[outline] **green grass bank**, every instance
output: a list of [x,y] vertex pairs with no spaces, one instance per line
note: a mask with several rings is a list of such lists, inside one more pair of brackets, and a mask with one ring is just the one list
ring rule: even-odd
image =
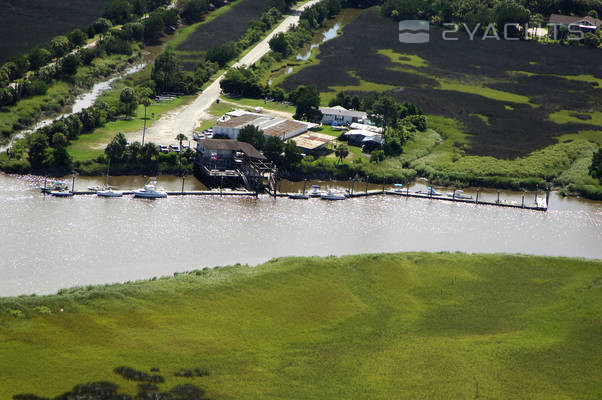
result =
[[[602,389],[598,374],[602,367],[599,351],[602,345],[602,261],[511,255],[402,253],[320,258],[280,258],[253,268],[242,266],[207,269],[149,281],[63,290],[54,296],[26,296],[0,299],[0,398],[7,399],[18,393],[32,393],[51,398],[69,390],[77,384],[95,381],[115,382],[120,392],[135,395],[138,384],[112,372],[115,367],[125,365],[150,374],[150,368],[158,368],[167,388],[190,382],[206,390],[211,399],[303,399],[314,398],[379,399],[405,398],[460,399],[597,399]],[[174,376],[182,368],[208,370],[209,376],[191,378]]]

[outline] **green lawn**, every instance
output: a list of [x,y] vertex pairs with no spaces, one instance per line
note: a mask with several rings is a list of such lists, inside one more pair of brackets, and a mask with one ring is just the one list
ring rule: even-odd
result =
[[[104,152],[104,147],[100,148],[100,146],[107,143],[118,133],[133,132],[143,129],[144,123],[144,106],[139,106],[136,111],[136,116],[131,121],[119,120],[106,123],[103,127],[96,129],[93,133],[87,134],[83,134],[77,139],[71,142],[67,149],[75,161],[85,161],[94,159]],[[157,120],[165,113],[193,99],[195,96],[182,96],[170,102],[155,103],[147,108],[147,128],[152,125],[153,121]]]
[[[601,384],[602,308],[601,261],[526,256],[404,253],[399,254],[317,258],[283,258],[252,268],[241,266],[202,271],[144,282],[66,290],[55,296],[0,298],[0,398],[7,399],[20,392],[54,397],[80,383],[103,380],[116,382],[124,393],[135,394],[136,384],[110,372],[121,364],[148,372],[152,366],[167,380],[160,386],[163,391],[183,382],[204,387],[211,399],[578,399],[599,399]],[[177,369],[199,367],[211,374],[201,378],[175,378]]]
[[296,108],[297,107],[276,102],[270,102],[266,103],[264,99],[240,98],[236,98],[223,95],[221,97],[224,101],[232,102],[253,108],[257,107],[261,107],[265,109],[285,112],[293,114],[296,112]]

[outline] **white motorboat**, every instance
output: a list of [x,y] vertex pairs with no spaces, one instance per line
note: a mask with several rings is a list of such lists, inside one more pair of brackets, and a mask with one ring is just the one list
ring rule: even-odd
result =
[[452,193],[448,193],[447,196],[450,197],[460,199],[472,199],[472,195],[469,195],[464,192],[461,190],[456,190]]
[[404,191],[403,186],[402,184],[394,184],[394,188],[393,191],[396,192],[402,192]]
[[110,188],[109,189],[96,191],[96,193],[98,197],[107,197],[112,198],[116,197],[120,197],[124,196],[122,191],[117,191]]
[[336,193],[333,191],[329,189],[326,193],[321,195],[320,198],[323,200],[345,200],[346,198],[346,196],[342,194]]
[[158,190],[156,187],[156,180],[152,180],[147,184],[142,189],[134,190],[134,197],[145,198],[152,198],[150,199],[159,198],[164,198],[168,197],[167,193],[162,190]]
[[312,185],[312,188],[309,194],[309,197],[321,197],[322,193],[323,194],[320,190],[320,186],[318,185]]

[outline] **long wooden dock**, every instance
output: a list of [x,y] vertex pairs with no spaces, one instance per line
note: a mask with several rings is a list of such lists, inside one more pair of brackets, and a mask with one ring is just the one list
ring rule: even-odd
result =
[[[344,194],[348,198],[354,198],[384,195],[434,200],[468,204],[482,205],[499,207],[514,208],[538,211],[548,211],[549,192],[544,199],[539,197],[535,206],[526,205],[523,198],[521,204],[506,202],[502,200],[498,201],[489,201],[479,200],[478,196],[474,199],[467,199],[444,195],[432,195],[416,192],[412,192],[407,190],[403,191],[389,190],[369,190],[365,191]],[[270,194],[275,197],[288,197],[289,193]]]
[[[210,191],[165,191],[170,196],[252,196],[254,197],[258,195],[258,193],[251,191],[243,191],[221,190],[223,191],[215,190]],[[75,196],[84,195],[82,196],[91,195],[95,195],[98,193],[94,191],[74,191],[73,194]],[[125,196],[134,194],[134,191],[122,191],[123,195]]]
[[[540,211],[548,211],[549,191],[544,198],[536,197],[536,205],[526,205],[524,195],[521,204],[507,202],[502,200],[492,201],[479,200],[478,192],[475,199],[467,199],[444,195],[431,195],[426,193],[414,192],[407,190],[366,190],[344,194],[348,198],[355,198],[386,195],[384,196],[397,196],[402,197],[470,204]],[[258,197],[258,193],[253,191],[235,190],[207,190],[203,191],[167,191],[168,196],[243,196]],[[291,193],[273,192],[267,191],[269,196],[275,198],[288,197],[297,193]],[[77,196],[96,195],[96,191],[72,191],[73,195]],[[133,195],[134,191],[131,190],[122,192],[124,196]]]

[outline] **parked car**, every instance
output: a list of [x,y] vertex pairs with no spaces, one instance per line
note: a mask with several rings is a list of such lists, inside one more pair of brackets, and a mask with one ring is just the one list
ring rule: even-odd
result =
[[174,144],[170,144],[169,147],[170,151],[179,152],[180,150],[178,146]]
[[160,145],[159,147],[159,151],[163,153],[168,153],[169,151],[169,149],[167,145]]

